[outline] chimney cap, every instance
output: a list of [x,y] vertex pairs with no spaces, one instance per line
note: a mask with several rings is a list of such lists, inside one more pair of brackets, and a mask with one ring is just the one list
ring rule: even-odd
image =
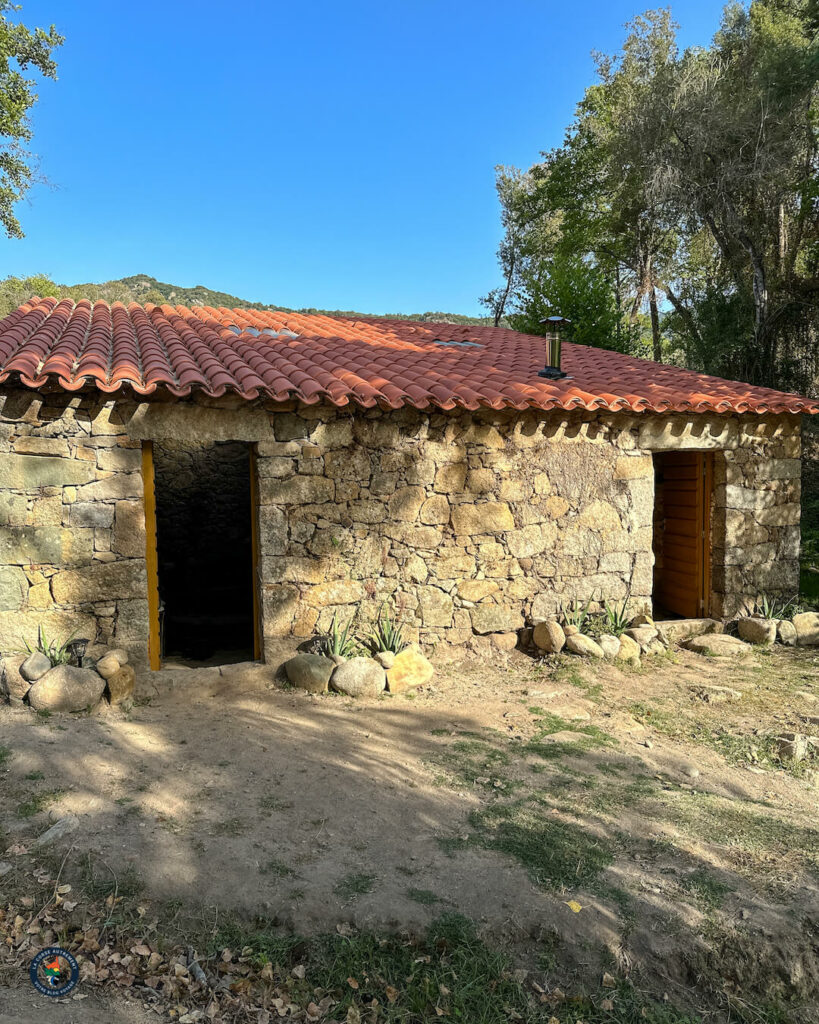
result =
[[542,324],[548,324],[558,328],[565,325],[573,323],[571,320],[560,315],[554,315],[542,319],[538,322]]

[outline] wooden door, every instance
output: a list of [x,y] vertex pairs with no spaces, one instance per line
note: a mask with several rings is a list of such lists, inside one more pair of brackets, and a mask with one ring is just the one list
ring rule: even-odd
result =
[[159,609],[159,594],[155,484],[152,441],[145,441],[142,447],[142,468],[144,500],[149,623],[149,643],[148,648],[150,668],[155,671],[161,668],[161,651]]
[[670,613],[684,617],[700,617],[708,614],[710,589],[710,514],[713,473],[713,454],[698,452],[681,452],[664,454],[659,463],[658,489],[662,487],[662,536],[661,540],[662,562],[655,577],[655,601],[659,607]]

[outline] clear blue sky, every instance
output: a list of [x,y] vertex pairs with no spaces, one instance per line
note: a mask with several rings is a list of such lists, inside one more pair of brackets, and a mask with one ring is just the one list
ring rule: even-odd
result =
[[[373,312],[479,311],[478,297],[497,283],[495,256],[499,230],[492,169],[499,163],[529,166],[542,150],[559,143],[584,87],[592,81],[591,50],[616,51],[626,21],[645,7],[636,0],[318,0],[217,3],[205,0],[125,3],[97,0],[24,0],[20,17],[28,24],[55,24],[67,39],[59,54],[59,81],[43,83],[34,116],[34,150],[49,185],[36,187],[19,209],[26,240],[0,240],[0,275],[43,272],[60,282],[101,281],[143,272],[187,287],[199,283],[262,302]],[[682,44],[707,43],[718,23],[720,4],[712,0],[686,0],[672,5]]]

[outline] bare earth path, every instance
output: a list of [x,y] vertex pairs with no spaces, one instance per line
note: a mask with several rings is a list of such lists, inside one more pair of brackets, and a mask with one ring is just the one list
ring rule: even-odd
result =
[[[760,976],[790,973],[805,992],[817,982],[816,945],[804,940],[819,928],[817,793],[806,777],[763,769],[734,755],[719,730],[732,721],[737,733],[801,727],[805,710],[819,714],[816,656],[801,651],[759,656],[739,667],[680,652],[674,665],[663,659],[639,674],[565,659],[538,667],[523,655],[440,666],[433,686],[413,696],[367,701],[281,690],[264,673],[234,668],[165,672],[152,677],[131,713],[112,710],[90,717],[38,718],[23,708],[0,708],[0,744],[10,751],[0,801],[4,848],[24,848],[55,819],[74,813],[80,822],[64,872],[77,885],[107,882],[135,898],[178,901],[215,927],[226,910],[260,914],[302,935],[334,930],[341,924],[374,931],[419,931],[446,909],[474,919],[483,935],[533,962],[559,944],[560,957],[582,973],[610,965],[641,972],[657,986],[684,994],[692,971],[709,969],[708,928],[718,924],[727,943],[728,975],[744,978],[746,934],[762,940],[772,962],[748,954]],[[141,1016],[107,1017],[91,1000],[44,1009],[33,992],[0,991],[0,1022],[120,1020],[142,1024]],[[735,686],[744,696],[737,704],[711,705],[693,692],[702,683]],[[675,723],[693,714],[708,743],[674,734]]]

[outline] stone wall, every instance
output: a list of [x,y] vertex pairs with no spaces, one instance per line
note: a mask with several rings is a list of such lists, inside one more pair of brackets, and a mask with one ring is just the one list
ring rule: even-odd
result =
[[629,598],[635,610],[650,607],[653,578],[653,451],[717,450],[713,507],[713,615],[732,615],[762,591],[793,594],[798,586],[799,421],[797,417],[641,416],[590,414],[372,412],[351,417],[314,408],[273,418],[275,438],[258,445],[265,637],[305,636],[327,628],[334,614],[372,618],[384,600],[391,599],[422,641],[460,643],[489,635],[501,646],[510,646],[523,623],[552,615],[563,602]]
[[653,459],[655,450],[715,450],[712,614],[731,615],[761,591],[793,593],[798,586],[799,417],[630,415],[599,413],[357,411],[289,403],[277,407],[235,399],[106,403],[97,398],[8,391],[0,402],[0,569],[3,650],[32,633],[40,619],[53,631],[81,628],[145,654],[147,614],[139,445],[143,439],[256,442],[259,492],[260,582],[265,639],[304,638],[328,626],[334,613],[372,619],[384,601],[392,598],[413,634],[426,642],[462,643],[491,636],[499,646],[509,646],[517,629],[575,599],[621,599],[629,592],[635,609],[650,605],[652,582]]
[[146,659],[148,624],[146,589],[144,518],[140,444],[110,420],[101,402],[91,405],[61,392],[51,396],[11,391],[0,394],[0,653],[9,654],[36,640],[40,624],[50,639],[65,640],[70,633],[103,643],[114,643],[129,650],[139,664]]

